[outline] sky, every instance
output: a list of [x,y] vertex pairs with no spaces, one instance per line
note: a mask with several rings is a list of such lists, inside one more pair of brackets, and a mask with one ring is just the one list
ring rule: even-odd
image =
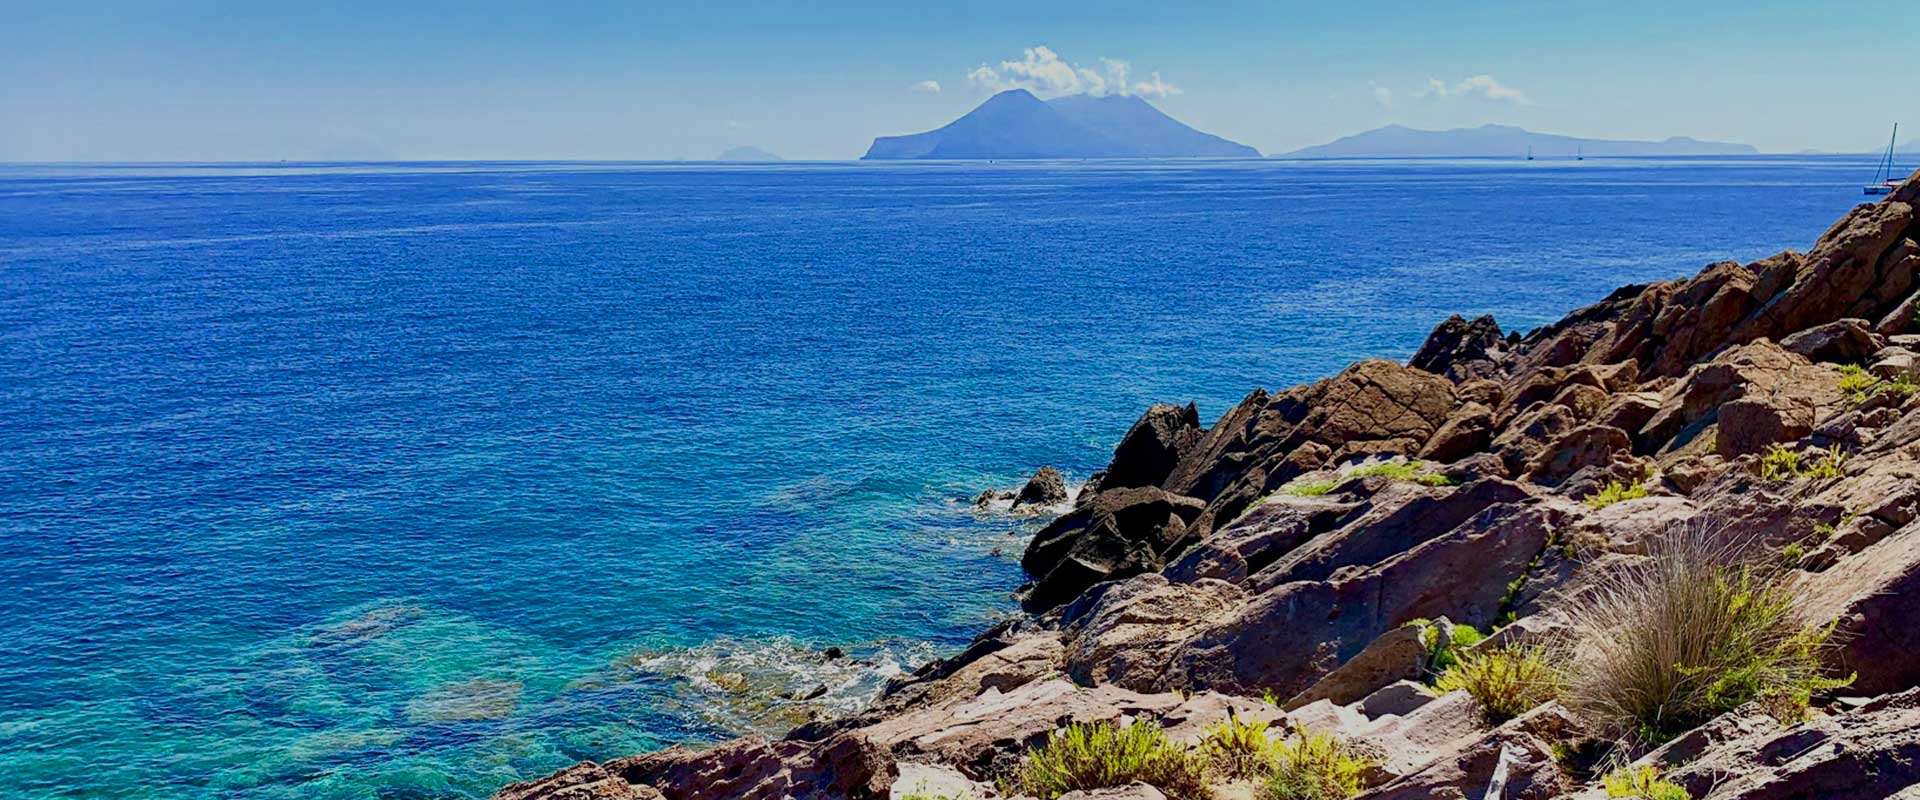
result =
[[1878,150],[1896,120],[1920,134],[1920,82],[1907,51],[1920,39],[1920,3],[1910,0],[1828,2],[1756,0],[1449,2],[1011,3],[801,2],[269,2],[0,2],[0,161],[187,161],[481,159],[706,159],[731,146],[756,145],[792,159],[856,159],[874,137],[938,128],[1000,89],[1139,94],[1188,124],[1274,154],[1391,123],[1428,129],[1499,123],[1585,137],[1658,139],[1678,135],[1748,143],[1768,152]]

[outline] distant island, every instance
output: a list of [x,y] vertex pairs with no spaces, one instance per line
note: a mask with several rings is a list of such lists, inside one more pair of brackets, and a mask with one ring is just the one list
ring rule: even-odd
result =
[[777,162],[785,160],[779,156],[761,148],[750,146],[740,146],[727,149],[719,154],[715,160],[723,162]]
[[1474,128],[1433,131],[1390,125],[1341,138],[1329,143],[1272,156],[1297,159],[1441,157],[1523,157],[1530,151],[1535,158],[1570,158],[1577,155],[1596,156],[1751,155],[1759,151],[1747,144],[1703,141],[1685,137],[1674,137],[1659,141],[1592,139],[1535,132],[1516,127],[1490,124]]
[[962,117],[938,129],[918,134],[877,137],[863,158],[869,160],[940,159],[1147,158],[1257,158],[1261,154],[1253,148],[1194,129],[1170,117],[1138,95],[1075,95],[1044,101],[1022,88],[998,93]]

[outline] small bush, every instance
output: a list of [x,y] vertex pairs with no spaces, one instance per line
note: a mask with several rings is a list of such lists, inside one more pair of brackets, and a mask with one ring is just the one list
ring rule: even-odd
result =
[[1431,466],[1422,461],[1398,462],[1389,461],[1358,468],[1349,474],[1353,477],[1383,477],[1393,480],[1413,482],[1430,486],[1447,486],[1456,483],[1453,479],[1432,471]]
[[1790,569],[1797,569],[1804,563],[1807,556],[1806,546],[1798,542],[1792,542],[1781,549],[1781,562],[1783,567]]
[[1839,375],[1838,388],[1850,401],[1856,404],[1866,402],[1877,379],[1859,365],[1846,365],[1838,368]]
[[1761,461],[1761,476],[1763,480],[1780,481],[1801,478],[1823,480],[1841,477],[1846,455],[1838,444],[1817,453],[1821,454],[1816,459],[1805,459],[1802,452],[1777,444],[1769,446]]
[[1496,725],[1556,697],[1558,690],[1557,676],[1544,651],[1537,648],[1505,648],[1486,653],[1462,655],[1457,663],[1445,672],[1435,684],[1440,691],[1465,690],[1478,702],[1486,718]]
[[1137,723],[1123,728],[1109,721],[1089,724],[1074,724],[1050,734],[1046,743],[1028,752],[1007,783],[1008,793],[1022,793],[1049,800],[1071,791],[1122,786],[1136,781],[1151,784],[1177,800],[1201,800],[1207,797],[1203,762],[1182,746],[1172,743],[1156,724]]
[[1331,735],[1310,732],[1303,727],[1296,727],[1294,737],[1288,741],[1274,745],[1271,772],[1258,794],[1259,800],[1341,800],[1357,795],[1363,788],[1362,775],[1373,765],[1371,760],[1356,753]]
[[1601,574],[1569,615],[1574,637],[1566,649],[1562,699],[1606,734],[1657,743],[1747,702],[1759,700],[1784,722],[1803,717],[1813,694],[1852,682],[1824,677],[1823,658],[1830,648],[1831,626],[1811,625],[1805,617],[1795,583],[1775,560],[1755,558],[1755,550],[1696,527],[1686,527],[1649,540],[1648,558]]
[[1883,381],[1876,385],[1873,391],[1877,394],[1889,394],[1903,401],[1920,391],[1920,383],[1916,383],[1912,377],[1903,374],[1892,379]]
[[1650,491],[1644,482],[1638,482],[1628,485],[1613,480],[1596,493],[1586,498],[1584,502],[1592,508],[1600,509],[1623,501],[1647,497]]
[[1657,770],[1649,765],[1637,768],[1622,768],[1609,773],[1603,780],[1603,786],[1609,798],[1626,798],[1632,800],[1692,800],[1690,794],[1681,786],[1660,778]]
[[1328,494],[1338,483],[1333,481],[1324,482],[1302,482],[1289,485],[1283,491],[1287,494],[1295,496],[1322,496]]
[[1455,664],[1461,651],[1478,643],[1486,638],[1487,634],[1465,624],[1452,625],[1450,637],[1443,639],[1439,636],[1439,629],[1426,619],[1416,619],[1406,623],[1406,627],[1418,627],[1420,631],[1420,642],[1428,651],[1427,662],[1432,673],[1436,676]]
[[1230,713],[1229,717],[1209,729],[1199,746],[1199,751],[1214,774],[1229,779],[1251,779],[1266,773],[1272,758],[1273,745],[1268,736],[1269,723],[1262,721],[1241,721]]

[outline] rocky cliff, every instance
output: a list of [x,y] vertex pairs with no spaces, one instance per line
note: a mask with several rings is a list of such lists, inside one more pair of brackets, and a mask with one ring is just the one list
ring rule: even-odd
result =
[[[780,741],[746,738],[703,750],[679,748],[571,768],[541,781],[504,788],[497,798],[870,798],[894,795],[998,797],[993,781],[1065,723],[1126,719],[1159,725],[1174,742],[1195,742],[1224,717],[1329,732],[1370,757],[1361,798],[1603,797],[1602,771],[1583,756],[1599,738],[1594,719],[1550,699],[1496,724],[1468,693],[1429,686],[1439,641],[1460,641],[1461,655],[1546,642],[1578,622],[1577,605],[1603,575],[1647,561],[1657,539],[1679,529],[1729,531],[1786,562],[1791,590],[1830,639],[1834,689],[1810,693],[1811,713],[1794,721],[1746,704],[1655,742],[1609,745],[1610,758],[1656,769],[1691,798],[1910,797],[1920,774],[1920,392],[1920,218],[1920,173],[1884,200],[1854,208],[1804,253],[1789,251],[1750,264],[1714,263],[1690,279],[1626,287],[1550,326],[1505,334],[1491,318],[1443,321],[1409,364],[1372,359],[1313,384],[1253,393],[1208,427],[1190,405],[1148,408],[1069,511],[1038,533],[1021,561],[1034,579],[1021,593],[1030,616],[983,633],[968,649],[895,683],[871,709],[849,718],[804,726]],[[1137,785],[1085,796],[1161,797],[1160,789]],[[1492,634],[1478,644],[1447,632],[1469,626]],[[1249,792],[1223,779],[1218,797]]]

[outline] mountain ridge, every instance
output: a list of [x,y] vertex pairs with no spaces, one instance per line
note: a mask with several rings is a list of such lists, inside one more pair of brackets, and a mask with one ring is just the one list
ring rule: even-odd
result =
[[1310,159],[1323,158],[1508,157],[1522,157],[1530,151],[1535,157],[1691,155],[1748,155],[1760,152],[1748,144],[1708,141],[1677,135],[1660,141],[1588,138],[1536,132],[1513,126],[1489,124],[1476,127],[1429,130],[1392,124],[1270,157]]

